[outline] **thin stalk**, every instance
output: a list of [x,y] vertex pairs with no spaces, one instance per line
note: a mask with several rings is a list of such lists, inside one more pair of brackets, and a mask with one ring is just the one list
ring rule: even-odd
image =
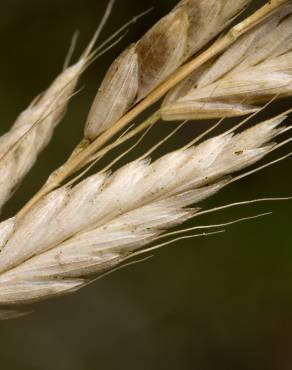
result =
[[108,145],[102,149],[95,155],[94,155],[88,160],[86,164],[91,162],[97,159],[99,159],[118,146],[129,140],[160,120],[161,116],[161,112],[162,111],[158,110],[156,112],[152,114],[149,118],[126,134],[124,135],[119,139],[111,144]]
[[[65,185],[69,186],[77,181],[85,175],[92,167],[98,163],[100,159],[106,155],[109,152],[123,143],[129,140],[143,131],[148,132],[144,130],[151,128],[161,117],[161,113],[159,109],[157,112],[156,112],[145,121],[135,128],[130,131],[126,134],[121,137],[117,140],[110,144],[105,147],[87,161],[86,165],[89,165],[85,169],[68,183]],[[129,152],[127,151],[122,154],[122,156]],[[117,157],[114,162],[121,158]],[[136,146],[140,139],[135,145]],[[129,149],[131,150],[133,148],[133,147]],[[80,151],[81,145],[79,149]],[[105,171],[105,169],[102,170]]]

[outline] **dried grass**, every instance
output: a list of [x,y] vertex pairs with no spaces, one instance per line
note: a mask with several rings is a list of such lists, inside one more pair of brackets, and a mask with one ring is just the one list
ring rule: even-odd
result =
[[[291,6],[287,6],[285,1],[272,1],[248,19],[236,26],[212,46],[179,69],[183,63],[221,32],[249,1],[209,1],[187,0],[180,2],[176,8],[156,25],[137,43],[129,47],[114,63],[107,73],[91,109],[85,130],[85,138],[64,165],[51,175],[45,187],[14,217],[0,224],[0,306],[13,308],[2,309],[2,318],[12,318],[17,314],[14,307],[73,292],[94,280],[98,276],[126,263],[129,259],[173,242],[175,237],[189,231],[220,228],[225,225],[196,226],[192,229],[166,233],[169,229],[195,217],[219,209],[200,211],[200,203],[235,181],[271,164],[267,164],[234,177],[232,175],[254,164],[290,140],[275,145],[273,139],[290,129],[282,125],[288,114],[283,114],[238,133],[235,129],[207,140],[202,140],[208,132],[192,141],[185,147],[170,153],[153,162],[149,158],[151,151],[110,175],[107,168],[80,182],[79,176],[70,183],[60,186],[60,182],[93,161],[101,158],[111,149],[150,126],[162,116],[169,120],[169,109],[188,97],[189,108],[180,108],[179,118],[213,117],[209,110],[211,104],[219,106],[216,116],[224,117],[227,111],[216,100],[224,94],[234,116],[238,114],[237,107],[247,109],[241,99],[254,101],[291,94],[273,86],[267,92],[265,83],[258,84],[253,90],[255,97],[239,89],[250,74],[250,67],[268,81],[274,73],[288,76],[287,65],[289,60],[291,25]],[[14,171],[14,182],[18,183],[36,159],[37,154],[50,139],[53,129],[60,119],[91,51],[92,43],[79,63],[64,72],[48,90],[25,112],[3,142],[3,164],[20,167],[22,172]],[[107,147],[103,147],[115,134],[129,123],[129,119],[179,82],[164,103],[161,111],[139,126],[132,129]],[[21,162],[16,162],[16,152],[21,149],[26,153]],[[27,128],[22,127],[28,116],[33,123]],[[205,98],[201,107],[197,107],[198,96]],[[233,78],[233,91],[225,80]],[[214,56],[228,48],[216,61]],[[12,193],[9,184],[7,194]],[[195,234],[187,237],[194,237],[202,234]],[[258,109],[253,107],[248,113]]]

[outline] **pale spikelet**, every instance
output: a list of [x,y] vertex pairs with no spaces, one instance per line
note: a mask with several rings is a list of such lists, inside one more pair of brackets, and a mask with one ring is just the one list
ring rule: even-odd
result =
[[175,9],[163,18],[134,45],[117,59],[109,70],[94,101],[85,129],[85,137],[93,140],[102,132],[113,124],[134,104],[141,100],[168,77],[191,56],[202,48],[208,42],[221,32],[228,24],[230,20],[248,4],[250,0],[233,1],[229,0],[203,0],[187,0],[179,3]]
[[8,240],[11,236],[14,229],[15,221],[14,217],[5,221],[0,224],[0,244],[1,246],[5,245]]
[[269,100],[274,96],[285,97],[292,94],[292,6],[288,5],[283,7],[275,14],[253,30],[242,37],[221,56],[214,62],[205,67],[200,74],[196,73],[170,92],[164,102],[162,109],[162,116],[164,120],[211,118],[246,115],[259,109],[258,105]]
[[55,128],[61,120],[76,86],[79,77],[83,70],[87,62],[87,58],[81,60],[61,73],[47,90],[39,97],[24,111],[20,115],[8,133],[4,134],[0,139],[0,209],[13,193],[15,189],[34,164],[39,154],[50,141]]
[[[138,89],[138,67],[139,69],[138,57],[135,44],[123,52],[112,65],[109,70],[99,90],[96,98],[90,110],[86,126],[86,132],[88,137],[94,138],[96,135],[96,131],[95,127],[98,119],[100,131],[103,131],[107,129],[111,122],[115,120],[117,116],[120,116],[120,112],[124,112],[132,103],[137,95]],[[114,103],[112,100],[113,96],[115,97]],[[107,102],[113,102],[110,106]],[[107,110],[103,108],[107,106]]]
[[74,187],[63,187],[49,194],[39,202],[20,220],[10,219],[0,225],[1,252],[0,257],[0,305],[10,305],[28,303],[71,292],[83,286],[96,276],[116,266],[136,251],[155,241],[165,230],[193,217],[199,208],[185,208],[197,204],[216,193],[230,182],[230,174],[254,164],[271,151],[273,144],[266,144],[286,129],[278,127],[286,117],[278,117],[262,123],[237,135],[225,134],[214,137],[197,146],[172,152],[152,163],[148,160],[135,160],[111,175],[101,173],[90,177]]
[[[96,51],[93,50],[102,30],[110,15],[115,0],[109,0],[105,13],[95,33],[86,49],[77,62],[71,66],[68,66],[73,53],[76,41],[76,34],[72,40],[70,49],[66,59],[64,69],[44,92],[34,99],[30,106],[19,115],[9,132],[0,137],[0,210],[5,203],[11,196],[24,177],[32,167],[36,161],[39,154],[47,145],[50,141],[56,127],[61,121],[65,113],[71,98],[74,93],[80,76],[88,66],[96,55]],[[96,50],[102,53],[101,49]]]

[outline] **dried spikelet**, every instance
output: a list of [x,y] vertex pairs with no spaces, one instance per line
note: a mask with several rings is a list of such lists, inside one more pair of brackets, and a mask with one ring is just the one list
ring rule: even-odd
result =
[[[234,181],[231,175],[257,162],[277,147],[271,140],[288,129],[280,125],[286,117],[281,115],[235,135],[229,132],[215,137],[195,146],[188,146],[168,154],[153,162],[144,157],[128,164],[112,174],[101,172],[74,186],[66,185],[36,197],[22,213],[0,224],[0,307],[0,319],[16,317],[15,305],[30,303],[72,292],[84,286],[101,274],[111,270],[135,255],[147,251],[148,245],[173,234],[165,234],[166,230],[200,214],[198,204]],[[177,69],[179,65],[216,35],[248,1],[189,1],[180,1],[176,8],[145,35],[137,44],[133,45],[122,54],[110,69],[96,98],[89,116],[86,131],[91,139],[107,128],[132,105],[136,103]],[[223,58],[205,66],[194,74],[175,93],[190,92],[194,84],[201,89],[207,89],[226,76],[240,74],[248,68],[255,68],[267,61],[273,73],[278,71],[280,63],[278,59],[290,51],[291,42],[288,33],[291,6],[286,8],[257,28],[257,32],[248,34],[244,47],[236,43],[232,52],[237,52],[235,59]],[[76,83],[73,76],[68,86],[63,80],[63,91],[55,84],[40,98],[33,103],[32,108],[42,110],[43,105],[60,91],[53,113],[57,122],[62,116],[65,104],[59,106],[60,98],[67,87],[72,92]],[[83,160],[89,158],[81,150],[71,157],[73,161],[80,155]],[[273,49],[270,43],[271,33],[278,43]],[[205,101],[209,109],[218,102]],[[4,140],[3,148],[11,148],[10,142]],[[31,126],[33,132],[42,125]],[[95,115],[100,115],[100,122],[95,121]],[[233,106],[238,105],[238,101],[232,101]],[[286,58],[282,63],[286,69]],[[226,110],[231,103],[227,100]]]
[[250,0],[241,0],[237,1],[223,0],[181,0],[177,6],[177,8],[182,8],[187,13],[189,22],[188,41],[187,39],[188,44],[186,52],[185,60],[197,52],[222,31],[239,12],[250,3]]
[[96,125],[98,121],[99,130],[102,131],[106,130],[110,125],[118,117],[129,107],[136,98],[138,91],[138,70],[139,66],[138,61],[138,57],[135,44],[122,53],[111,66],[98,92],[95,100],[91,107],[87,121],[86,128],[87,137],[92,138],[96,137]]
[[292,95],[292,50],[292,6],[288,5],[281,8],[278,12],[254,29],[242,37],[215,61],[204,68],[199,75],[197,73],[179,85],[169,93],[164,102],[162,109],[163,119],[168,120],[201,118],[205,119],[226,116],[238,116],[251,113],[260,108],[256,105],[265,102],[275,96],[284,97]]
[[[188,0],[179,3],[175,9],[162,19],[135,45],[125,53],[120,56],[109,70],[94,101],[85,130],[85,135],[87,139],[93,140],[102,132],[113,124],[134,104],[141,100],[175,71],[186,60],[222,31],[227,25],[230,20],[248,4],[250,0],[235,1],[227,0],[214,1]],[[130,53],[135,53],[135,61],[130,59],[130,66],[127,58],[132,58]],[[124,94],[127,87],[131,93]],[[136,58],[139,65],[136,65]]]
[[94,277],[116,266],[137,251],[143,249],[158,238],[165,230],[193,217],[199,208],[187,208],[211,196],[230,183],[231,178],[226,176],[250,166],[261,159],[275,147],[268,142],[284,131],[285,127],[278,127],[285,118],[281,116],[262,123],[237,135],[227,134],[220,135],[206,141],[199,145],[170,153],[152,163],[148,160],[136,160],[123,167],[112,175],[101,173],[90,177],[74,187],[63,187],[54,191],[41,200],[21,219],[13,218],[0,224],[1,251],[0,256],[0,304],[4,306],[34,302],[43,299],[72,292],[86,284]]
[[34,164],[39,154],[50,141],[55,128],[61,120],[64,114],[71,96],[74,91],[79,77],[82,72],[87,61],[86,59],[81,59],[78,63],[68,68],[60,74],[50,87],[23,112],[22,112],[9,132],[3,135],[0,140],[0,209],[13,193],[15,189]]
[[64,69],[60,75],[55,79],[48,89],[36,98],[27,109],[21,113],[12,127],[9,132],[0,137],[0,210],[5,203],[11,196],[24,177],[32,167],[36,161],[39,154],[47,145],[50,141],[55,128],[61,121],[66,111],[70,99],[73,95],[80,76],[90,63],[95,54],[93,51],[94,46],[110,14],[115,0],[109,0],[105,13],[97,30],[88,46],[80,58],[78,62],[67,68],[73,52],[76,38],[73,38],[70,50],[67,57]]
[[173,11],[159,22],[137,43],[137,52],[139,56],[139,89],[137,99],[138,101],[143,98],[155,87],[159,84],[182,64],[187,50],[188,35],[189,23],[187,14],[183,8],[178,9]]

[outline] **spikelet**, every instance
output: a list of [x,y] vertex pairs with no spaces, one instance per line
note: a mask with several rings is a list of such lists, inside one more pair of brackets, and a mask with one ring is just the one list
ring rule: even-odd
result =
[[188,16],[189,23],[189,27],[187,41],[187,47],[185,55],[185,59],[187,59],[193,55],[205,46],[225,28],[250,2],[249,0],[229,1],[231,0],[183,0],[178,3],[177,8],[182,8]]
[[72,292],[86,284],[94,277],[118,265],[138,250],[144,249],[150,243],[154,242],[164,231],[193,217],[199,208],[187,208],[191,205],[197,206],[200,202],[216,193],[231,182],[230,174],[243,169],[260,160],[272,150],[275,144],[268,144],[276,136],[285,131],[285,127],[278,127],[285,118],[281,116],[262,123],[237,135],[225,134],[214,137],[196,146],[172,152],[152,163],[148,160],[137,160],[126,165],[112,175],[101,173],[92,176],[75,186],[59,188],[42,199],[21,219],[13,218],[0,224],[0,305],[24,304]]
[[267,101],[274,96],[285,97],[292,95],[292,9],[291,5],[286,5],[271,17],[241,38],[215,61],[204,67],[200,74],[196,73],[180,84],[169,93],[162,106],[162,116],[164,120],[211,118],[237,116],[248,114],[260,109],[258,105]]
[[[86,126],[87,137],[95,138],[95,127],[96,119],[98,119],[100,123],[100,130],[103,131],[107,129],[110,123],[114,121],[116,117],[120,115],[120,112],[124,112],[135,99],[138,91],[138,67],[139,69],[138,57],[135,44],[123,52],[112,65],[109,70],[98,92],[97,97],[90,110]],[[113,96],[115,96],[115,100],[111,101]],[[108,105],[110,101],[112,105]],[[109,109],[104,109],[105,106]]]
[[58,76],[51,86],[24,111],[20,115],[8,133],[4,134],[0,139],[0,209],[10,197],[23,178],[33,166],[39,154],[50,141],[55,128],[61,120],[66,110],[69,101],[75,89],[79,77],[84,69],[87,59],[81,59],[78,63],[68,68]]
[[73,52],[76,38],[73,38],[72,42],[66,61],[64,69],[48,88],[32,102],[30,106],[19,115],[9,132],[0,137],[0,210],[16,189],[22,180],[32,167],[36,161],[39,154],[47,145],[51,139],[55,128],[61,121],[67,109],[69,101],[75,91],[79,78],[91,61],[95,54],[93,49],[110,14],[115,0],[109,0],[105,13],[94,35],[86,49],[77,62],[71,66],[67,67]]
[[137,52],[139,56],[139,89],[137,99],[138,101],[145,97],[149,92],[173,72],[183,61],[187,48],[187,39],[189,24],[187,14],[183,8],[176,9],[159,22],[137,43]]
[[[94,101],[85,129],[85,137],[93,141],[98,135],[117,121],[134,104],[141,100],[175,71],[184,62],[222,31],[228,24],[251,0],[232,1],[228,0],[188,0],[180,2],[168,15],[163,18],[138,42],[120,56],[109,70]],[[125,94],[128,89],[129,93]]]

